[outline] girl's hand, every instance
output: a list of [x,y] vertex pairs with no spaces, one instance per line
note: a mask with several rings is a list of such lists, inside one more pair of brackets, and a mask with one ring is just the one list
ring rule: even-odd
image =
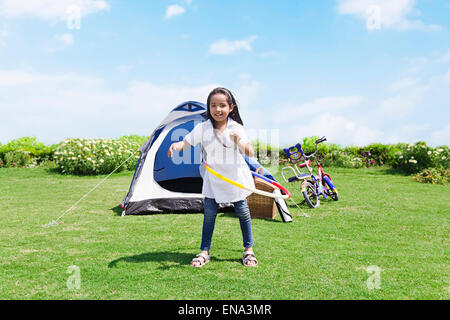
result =
[[241,138],[237,132],[235,131],[230,131],[230,134],[229,134],[232,141],[236,144],[238,144],[238,143]]
[[179,141],[181,142],[173,143],[169,148],[168,153],[168,157],[172,157],[173,155],[173,151],[182,151],[186,149],[190,146],[187,142],[183,141]]
[[173,151],[178,151],[178,147],[179,143],[175,143],[171,144],[171,145],[168,151],[168,156],[169,158],[173,156]]
[[244,154],[248,157],[253,157],[254,155],[254,153],[253,148],[252,148],[250,143],[244,144],[243,140],[240,139],[242,139],[238,132],[234,131],[230,131],[230,137],[232,140]]

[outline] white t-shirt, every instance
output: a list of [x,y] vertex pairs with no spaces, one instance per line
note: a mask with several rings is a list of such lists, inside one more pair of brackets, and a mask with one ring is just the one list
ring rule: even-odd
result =
[[[204,159],[213,170],[226,177],[249,188],[254,188],[254,181],[250,170],[239,149],[230,137],[230,131],[236,131],[242,139],[243,144],[247,144],[249,140],[243,126],[230,118],[228,118],[226,129],[220,134],[216,129],[217,137],[215,136],[212,121],[208,120],[196,125],[192,131],[185,136],[185,141],[194,146],[200,143],[202,147]],[[246,199],[252,192],[243,189],[235,186],[213,175],[204,168],[203,162],[200,166],[200,172],[203,178],[203,182],[202,195],[209,198],[213,198],[218,203],[234,202]]]

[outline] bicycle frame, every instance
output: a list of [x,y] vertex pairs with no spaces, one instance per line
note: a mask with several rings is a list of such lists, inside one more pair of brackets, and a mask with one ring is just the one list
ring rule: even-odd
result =
[[[317,144],[315,144],[315,152],[312,154],[308,156],[305,155],[305,162],[306,166],[310,172],[315,187],[315,191],[317,195],[321,195],[326,199],[328,195],[327,196],[327,192],[325,192],[325,188],[323,184],[323,180],[324,172],[320,163],[316,155],[317,155]],[[318,170],[318,175],[317,179],[313,174],[312,170],[313,172],[312,166],[308,165],[307,162],[311,163],[311,160],[306,160],[310,158],[313,158],[317,166]],[[306,186],[306,182],[305,180],[302,184],[302,192],[303,192]]]

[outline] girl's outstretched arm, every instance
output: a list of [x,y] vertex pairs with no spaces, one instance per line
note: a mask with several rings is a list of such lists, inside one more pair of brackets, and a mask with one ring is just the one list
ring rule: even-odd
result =
[[173,155],[173,151],[181,151],[185,150],[190,147],[190,144],[184,140],[183,141],[177,142],[172,144],[169,149],[168,152],[168,157],[172,157]]

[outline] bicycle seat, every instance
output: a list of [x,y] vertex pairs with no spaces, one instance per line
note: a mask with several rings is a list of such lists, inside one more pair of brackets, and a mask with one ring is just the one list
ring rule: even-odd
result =
[[311,176],[309,173],[305,173],[303,174],[289,178],[288,181],[288,182],[292,182],[300,180],[307,178]]

